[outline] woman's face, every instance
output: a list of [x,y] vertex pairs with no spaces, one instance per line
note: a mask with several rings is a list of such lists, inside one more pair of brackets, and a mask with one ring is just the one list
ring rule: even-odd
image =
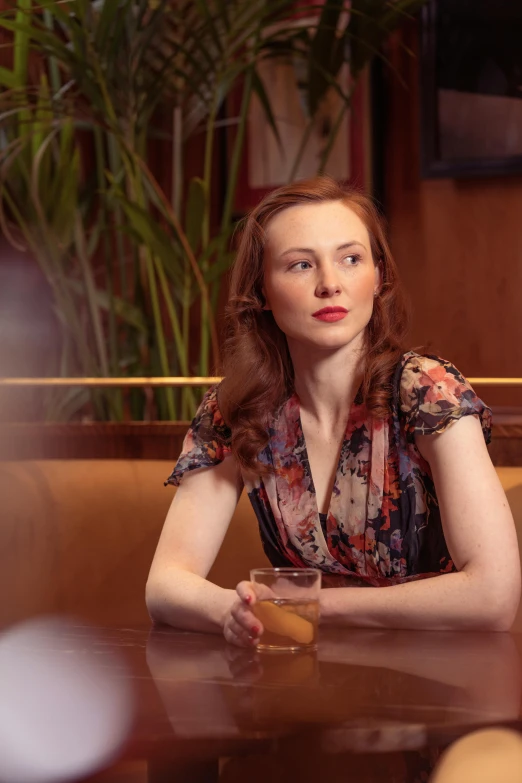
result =
[[379,286],[379,269],[373,262],[368,231],[360,218],[348,207],[339,200],[291,207],[270,218],[266,228],[264,283],[263,291],[267,309],[271,310],[277,324],[287,337],[290,348],[294,342],[305,343],[318,349],[333,350],[349,345],[362,349],[365,330],[372,316],[374,296]]

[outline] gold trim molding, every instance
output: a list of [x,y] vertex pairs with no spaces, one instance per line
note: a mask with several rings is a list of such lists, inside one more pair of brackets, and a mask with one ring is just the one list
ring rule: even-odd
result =
[[95,378],[75,377],[67,378],[0,378],[0,387],[68,387],[72,386],[93,387],[141,387],[145,386],[164,387],[201,386],[212,385],[223,379],[219,377],[126,377],[121,378],[113,377]]
[[[89,378],[85,377],[33,378],[0,378],[0,388],[5,387],[69,387],[73,386],[90,387],[173,387],[196,386],[208,386],[221,382],[221,377],[206,376],[182,377],[97,377]],[[478,385],[499,386],[522,386],[522,378],[471,377],[467,379],[472,386]]]

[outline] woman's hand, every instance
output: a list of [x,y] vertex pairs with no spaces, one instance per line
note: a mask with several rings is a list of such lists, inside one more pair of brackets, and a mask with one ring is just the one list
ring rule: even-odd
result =
[[265,600],[273,597],[272,591],[266,586],[246,581],[237,584],[236,591],[238,597],[226,614],[223,625],[223,631],[226,641],[237,646],[246,648],[255,646],[259,642],[264,629],[262,624],[255,614],[253,608],[257,600]]

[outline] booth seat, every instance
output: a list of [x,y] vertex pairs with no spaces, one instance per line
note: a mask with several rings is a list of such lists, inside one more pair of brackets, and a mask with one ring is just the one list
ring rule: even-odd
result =
[[[99,624],[150,622],[144,601],[145,583],[166,514],[175,492],[174,487],[162,485],[172,469],[172,462],[148,460],[88,460],[0,461],[0,581],[3,599],[0,606],[0,627],[32,615],[53,612],[72,614]],[[257,531],[257,523],[245,494],[239,503],[217,559],[209,578],[225,587],[232,587],[248,576],[250,568],[269,564],[263,552]]]
[[[0,627],[40,614],[63,613],[102,625],[149,623],[144,597],[146,579],[160,533],[174,490],[162,485],[172,468],[171,462],[158,460],[56,460],[0,462],[0,581],[2,600],[0,606]],[[249,574],[251,568],[269,565],[260,543],[256,520],[247,497],[243,493],[209,578],[220,586],[232,588]],[[522,539],[522,467],[497,467],[514,516],[520,543]],[[519,610],[513,630],[522,631],[522,610]]]

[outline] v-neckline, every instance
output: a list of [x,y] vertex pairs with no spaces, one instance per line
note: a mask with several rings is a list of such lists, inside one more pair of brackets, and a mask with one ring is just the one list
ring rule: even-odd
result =
[[[337,458],[334,479],[328,501],[328,509],[324,513],[327,521],[330,514],[333,499],[337,485],[338,479],[347,432],[354,413],[355,406],[361,404],[362,386],[361,382],[349,409]],[[293,395],[297,408],[297,423],[302,440],[302,450],[301,459],[308,467],[310,482],[308,490],[313,497],[313,501],[315,505],[316,518],[322,531],[320,516],[323,512],[320,512],[317,500],[317,495],[308,452],[304,430],[302,425],[300,400],[298,395],[295,391]]]

